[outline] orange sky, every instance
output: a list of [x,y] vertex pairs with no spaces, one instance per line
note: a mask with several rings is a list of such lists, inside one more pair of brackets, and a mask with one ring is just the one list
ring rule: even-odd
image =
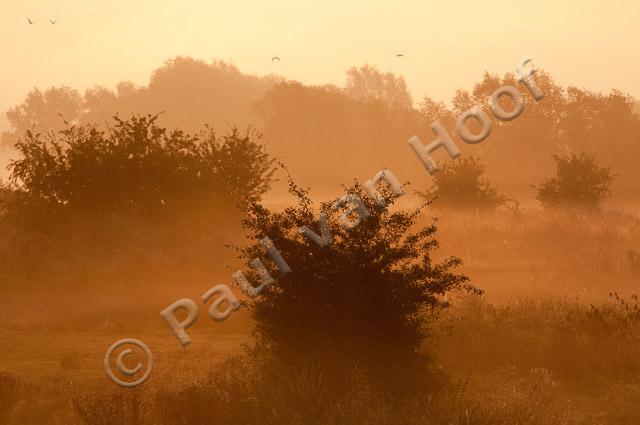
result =
[[[381,69],[404,75],[416,100],[427,94],[439,100],[448,100],[458,87],[468,87],[479,78],[484,70],[501,73],[512,70],[515,62],[525,54],[532,56],[537,64],[551,72],[560,82],[601,91],[618,88],[640,98],[640,61],[635,54],[640,51],[640,1],[536,1],[452,0],[439,2],[425,1],[290,1],[245,1],[93,0],[0,0],[0,34],[4,41],[2,51],[0,110],[19,103],[31,88],[66,84],[83,90],[97,84],[111,86],[122,79],[145,85],[152,70],[175,55],[188,55],[205,59],[215,58],[234,62],[243,72],[259,74],[277,73],[302,82],[343,84],[345,69],[367,62]],[[282,62],[270,62],[273,55],[281,56]],[[48,18],[56,18],[60,22],[51,26]],[[35,21],[36,25],[27,25],[27,16]],[[396,58],[395,53],[403,53],[405,58]]]

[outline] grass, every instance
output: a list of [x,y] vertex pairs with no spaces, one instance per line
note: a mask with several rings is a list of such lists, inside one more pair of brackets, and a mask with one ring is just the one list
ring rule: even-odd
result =
[[65,369],[56,361],[40,365],[42,376],[21,376],[21,384],[7,396],[4,384],[0,403],[14,404],[8,424],[108,424],[115,417],[124,424],[323,424],[492,424],[634,424],[640,414],[640,311],[636,298],[626,301],[613,293],[608,301],[592,305],[565,298],[525,300],[510,304],[491,304],[480,297],[452,298],[452,307],[432,326],[424,348],[435,355],[435,366],[448,376],[450,384],[433,393],[424,393],[394,401],[374,390],[356,369],[346,383],[334,383],[321,369],[311,365],[303,370],[292,370],[285,365],[262,366],[253,358],[242,353],[240,344],[227,335],[226,344],[215,338],[196,347],[205,338],[196,331],[193,350],[182,351],[174,341],[174,347],[156,345],[157,367],[148,383],[134,391],[118,388],[104,378],[99,361],[86,360],[94,369]]
[[[432,393],[417,394],[396,401],[376,392],[356,368],[347,381],[337,385],[320,369],[309,364],[304,370],[292,370],[285,365],[260,366],[256,359],[243,355],[243,345],[251,341],[251,324],[244,309],[222,324],[209,321],[202,306],[199,320],[189,331],[194,343],[184,351],[158,318],[159,309],[184,296],[195,299],[211,285],[211,279],[203,277],[201,287],[156,288],[151,293],[130,291],[125,304],[133,307],[113,312],[126,289],[90,290],[65,298],[66,305],[53,299],[30,310],[21,310],[25,304],[8,305],[0,332],[0,339],[5,343],[0,353],[0,424],[92,424],[115,423],[148,424],[364,424],[482,425],[547,424],[636,424],[640,413],[640,311],[636,296],[638,273],[635,252],[640,251],[640,222],[635,217],[613,212],[588,215],[501,211],[493,214],[438,210],[440,255],[457,254],[465,260],[464,271],[470,275],[472,282],[486,291],[483,297],[459,297],[449,293],[451,307],[429,326],[423,349],[433,354],[433,367],[448,377],[449,384]],[[146,342],[154,354],[155,366],[151,379],[135,392],[119,388],[105,378],[101,359],[113,341],[132,336]],[[231,271],[221,270],[213,277],[227,282]],[[79,302],[90,297],[93,303]]]

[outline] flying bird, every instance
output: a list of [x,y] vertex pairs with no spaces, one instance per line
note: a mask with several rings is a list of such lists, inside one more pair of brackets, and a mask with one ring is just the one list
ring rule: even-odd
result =
[[33,22],[29,17],[28,19],[28,23],[31,25],[35,23],[36,22]]
[[273,56],[271,60],[273,61],[277,60],[279,63],[280,59],[278,56]]
[[57,114],[62,120],[65,125],[69,125],[69,123],[64,117],[62,113],[58,112],[57,113]]
[[52,24],[56,24],[57,22],[57,20],[53,19],[54,20],[50,19],[49,18],[49,22]]

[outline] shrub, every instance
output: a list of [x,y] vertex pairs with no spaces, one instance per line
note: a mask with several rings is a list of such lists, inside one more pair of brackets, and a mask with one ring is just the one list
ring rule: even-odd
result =
[[243,204],[259,199],[269,188],[274,170],[273,161],[266,152],[259,133],[251,129],[243,133],[234,127],[221,137],[208,128],[199,134],[191,135],[178,130],[170,131],[156,124],[156,116],[147,115],[126,120],[115,118],[115,125],[104,131],[94,126],[72,126],[55,134],[34,134],[30,132],[16,145],[22,157],[11,162],[11,186],[0,187],[0,229],[3,235],[0,245],[1,270],[19,275],[17,281],[60,281],[64,283],[92,281],[91,274],[101,270],[134,282],[151,273],[166,274],[164,270],[191,267],[198,271],[204,262],[210,263],[211,251],[228,241],[221,241],[223,232],[239,227]]
[[149,217],[157,216],[162,211],[175,211],[186,207],[215,205],[222,208],[257,199],[268,190],[273,172],[273,162],[260,143],[261,135],[250,128],[244,135],[235,127],[220,139],[210,128],[198,135],[190,135],[178,130],[170,131],[155,124],[157,116],[146,115],[124,120],[114,117],[115,125],[105,132],[93,126],[73,126],[59,132],[59,136],[28,133],[16,146],[22,157],[10,163],[11,180],[16,188],[36,198],[57,206],[93,213],[122,213],[130,211]]
[[556,176],[545,180],[539,187],[534,186],[537,192],[536,199],[547,207],[574,207],[591,209],[599,207],[602,201],[611,194],[611,188],[615,175],[611,173],[610,168],[601,167],[594,157],[583,153],[579,155],[573,154],[562,156],[553,156],[556,166]]
[[457,208],[495,208],[505,203],[508,199],[499,193],[491,184],[482,177],[487,167],[474,157],[470,156],[454,161],[447,161],[438,172],[433,175],[434,185],[425,192],[418,192],[423,198],[428,199],[436,198],[444,205]]
[[[425,371],[426,359],[418,350],[422,341],[424,320],[445,304],[439,296],[453,289],[477,290],[470,285],[466,276],[452,272],[463,261],[452,256],[437,264],[432,260],[431,253],[437,246],[435,221],[422,227],[415,226],[419,211],[390,211],[395,197],[385,191],[386,206],[381,206],[368,197],[359,186],[349,187],[346,192],[360,198],[371,215],[349,230],[338,224],[340,214],[332,209],[333,202],[321,203],[318,211],[326,215],[332,236],[330,245],[321,247],[298,233],[301,226],[317,227],[318,216],[306,191],[291,183],[290,190],[298,199],[297,205],[276,213],[257,203],[251,204],[244,225],[252,239],[270,238],[293,271],[278,277],[273,263],[267,263],[276,281],[263,296],[256,298],[253,303],[253,315],[257,323],[258,351],[272,355],[277,361],[292,364],[307,362],[324,364],[326,373],[336,372],[332,379],[340,380],[343,372],[359,365],[363,372],[386,388],[397,384],[405,391],[414,385],[434,385],[435,378]],[[261,245],[256,243],[242,250],[241,257],[249,261],[257,257],[264,257]],[[255,283],[259,276],[253,271],[251,277]]]

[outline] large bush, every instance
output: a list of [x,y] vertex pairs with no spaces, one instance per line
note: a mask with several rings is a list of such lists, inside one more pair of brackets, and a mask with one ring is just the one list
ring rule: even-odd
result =
[[106,132],[92,126],[73,126],[59,132],[59,137],[28,132],[16,146],[23,157],[10,163],[11,179],[17,189],[55,206],[94,212],[118,212],[128,210],[156,214],[164,209],[178,209],[196,203],[214,205],[229,204],[255,200],[268,189],[272,171],[272,163],[260,143],[260,135],[252,129],[243,134],[235,128],[220,138],[210,129],[198,135],[190,135],[178,130],[170,131],[155,124],[157,116],[147,115],[124,120],[115,117],[115,125]]
[[144,270],[146,263],[166,263],[167,258],[190,265],[198,258],[210,257],[213,250],[223,245],[224,240],[214,239],[229,229],[238,229],[245,204],[257,200],[268,190],[272,179],[274,161],[266,152],[259,133],[250,128],[244,132],[233,128],[221,137],[208,128],[197,134],[188,134],[180,130],[167,130],[156,123],[156,116],[146,115],[124,120],[117,118],[108,131],[91,126],[71,126],[57,133],[39,134],[28,132],[17,144],[21,157],[10,164],[11,180],[1,193],[2,211],[0,218],[3,237],[0,241],[1,265],[8,272],[23,274],[46,269],[47,279],[59,271],[68,277],[87,268],[99,268],[110,262],[118,269]]
[[[273,355],[278,361],[293,365],[303,362],[319,364],[328,371],[347,371],[358,365],[366,375],[385,387],[407,390],[419,385],[430,385],[426,371],[427,360],[419,351],[424,335],[425,318],[444,305],[441,296],[448,291],[458,289],[474,290],[465,275],[454,273],[453,269],[461,264],[460,258],[450,257],[439,263],[433,262],[432,253],[437,246],[435,222],[422,227],[415,227],[419,211],[392,211],[393,198],[388,192],[385,196],[388,206],[379,206],[357,186],[349,188],[348,192],[361,198],[371,215],[349,230],[338,224],[340,212],[332,209],[332,203],[323,203],[316,209],[304,190],[292,185],[292,192],[298,196],[298,204],[279,212],[272,211],[257,203],[252,204],[244,224],[253,239],[269,236],[293,271],[279,276],[272,266],[272,274],[277,281],[264,295],[255,299],[253,314],[256,321],[259,351]],[[326,214],[333,238],[329,245],[322,247],[298,234],[300,226],[308,226],[318,231],[318,212]],[[242,250],[244,259],[265,258],[259,243]],[[253,282],[258,279],[254,271]]]

